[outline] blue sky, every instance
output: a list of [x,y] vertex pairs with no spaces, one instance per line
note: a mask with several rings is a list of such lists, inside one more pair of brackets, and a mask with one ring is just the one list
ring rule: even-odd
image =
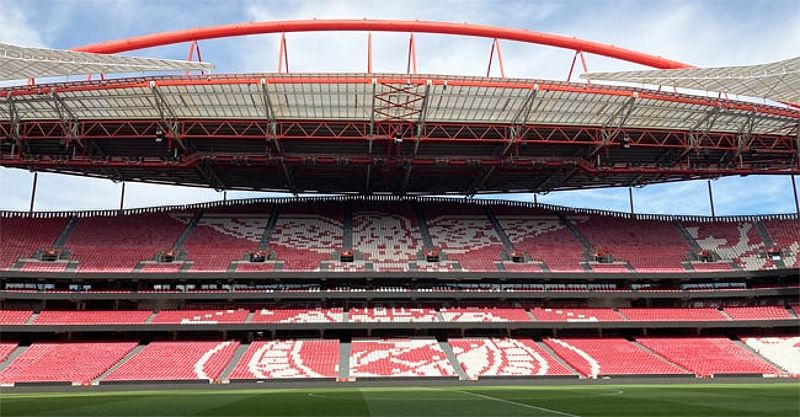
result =
[[[376,18],[434,20],[477,23],[527,29],[579,37],[639,50],[701,66],[718,66],[763,63],[800,55],[800,4],[797,0],[777,1],[440,1],[190,1],[110,0],[36,1],[0,0],[0,42],[31,46],[65,48],[154,32],[248,21],[319,18]],[[287,34],[291,72],[363,72],[365,68],[366,35],[362,33]],[[795,211],[790,180],[785,176],[723,178],[713,182],[717,215]],[[475,75],[485,74],[490,40],[417,34],[418,72]],[[120,185],[105,181],[40,173],[36,208],[41,210],[117,208]],[[242,72],[267,72],[276,70],[278,34],[200,42],[204,59],[216,65],[215,73]],[[707,214],[709,210],[705,181],[637,187],[634,191],[637,212]],[[507,76],[564,80],[572,55],[571,51],[506,42],[502,46]],[[126,207],[134,207],[215,200],[222,196],[211,190],[132,184],[126,185]],[[538,198],[540,202],[618,210],[628,210],[627,189],[552,193]],[[374,63],[376,72],[404,72],[407,34],[374,34]],[[0,169],[0,209],[28,209],[32,174],[25,171]],[[589,55],[587,59],[590,71],[638,69],[635,65]],[[185,59],[188,44],[137,51],[135,55]],[[230,192],[228,198],[256,196],[260,193]],[[532,195],[516,195],[509,198],[532,200]]]

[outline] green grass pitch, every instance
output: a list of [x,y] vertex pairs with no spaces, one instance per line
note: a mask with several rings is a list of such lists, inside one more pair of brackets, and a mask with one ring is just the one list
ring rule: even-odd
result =
[[171,390],[165,386],[163,390],[142,391],[34,393],[0,393],[0,416],[19,416],[378,416],[382,417],[397,416],[543,416],[572,417],[617,416],[645,417],[654,416],[756,416],[760,417],[777,416],[800,417],[800,384],[792,382],[773,384],[685,384],[479,387],[473,386],[354,388],[350,387],[309,389],[253,388],[201,390]]

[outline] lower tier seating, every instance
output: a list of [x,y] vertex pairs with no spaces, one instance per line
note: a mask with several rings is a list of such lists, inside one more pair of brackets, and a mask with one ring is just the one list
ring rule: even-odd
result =
[[25,324],[30,317],[34,313],[29,310],[0,310],[0,324],[10,325],[11,324]]
[[239,341],[193,341],[191,342],[152,342],[113,372],[103,379],[103,381],[157,381],[202,380],[215,381],[230,361],[239,345]]
[[129,352],[136,347],[137,342],[55,342],[53,343],[35,343],[30,346],[0,373],[0,384],[11,384],[23,382],[67,382],[75,384],[85,384],[91,382],[118,362]]
[[0,363],[4,362],[12,352],[16,349],[18,345],[16,343],[0,342]]
[[252,343],[237,364],[228,379],[233,380],[329,378],[335,378],[339,370],[339,340],[274,340],[272,341],[257,341]]
[[717,309],[715,308],[620,308],[619,312],[630,321],[723,321],[728,319]]
[[363,340],[352,340],[350,358],[350,375],[354,377],[455,377],[456,374],[438,343],[433,339],[361,339]]
[[244,323],[249,313],[249,310],[239,309],[228,309],[226,310],[163,310],[157,313],[152,322],[155,324],[208,324],[231,323]]
[[793,318],[784,307],[778,306],[758,306],[754,307],[727,307],[723,310],[734,320],[785,320]]
[[747,345],[760,354],[785,370],[791,374],[800,375],[800,335],[793,337],[776,337],[744,338],[742,339]]
[[570,371],[565,368],[556,360],[537,345],[535,341],[528,339],[498,338],[469,338],[467,339],[454,339],[449,341],[459,363],[469,377],[473,379],[481,377],[508,376],[540,376],[571,375]]
[[661,355],[670,361],[699,375],[732,374],[780,374],[781,372],[738,345],[729,339],[721,337],[695,338],[683,337],[638,338],[639,343]]
[[551,349],[584,376],[593,378],[605,375],[685,374],[689,373],[684,369],[677,366],[623,338],[573,338],[565,339],[549,338],[544,341]]
[[344,312],[342,308],[311,308],[305,307],[303,308],[287,308],[261,309],[256,311],[252,319],[252,323],[331,323],[344,321]]

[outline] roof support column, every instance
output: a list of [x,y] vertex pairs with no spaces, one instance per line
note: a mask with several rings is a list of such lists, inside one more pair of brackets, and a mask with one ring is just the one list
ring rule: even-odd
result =
[[187,152],[188,149],[180,135],[180,124],[174,112],[166,101],[163,95],[157,86],[156,81],[150,81],[150,88],[155,100],[155,105],[160,117],[162,125],[182,151]]

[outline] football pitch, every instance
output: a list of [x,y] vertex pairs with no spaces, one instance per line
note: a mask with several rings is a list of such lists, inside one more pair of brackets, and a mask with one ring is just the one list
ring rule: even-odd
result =
[[475,386],[334,388],[285,389],[277,388],[207,389],[173,390],[168,388],[143,391],[104,391],[25,393],[3,392],[0,396],[0,415],[7,416],[383,416],[547,416],[554,417],[628,416],[637,417],[660,416],[776,416],[797,417],[800,413],[800,383],[776,383],[772,384],[695,384],[615,385],[479,387]]

